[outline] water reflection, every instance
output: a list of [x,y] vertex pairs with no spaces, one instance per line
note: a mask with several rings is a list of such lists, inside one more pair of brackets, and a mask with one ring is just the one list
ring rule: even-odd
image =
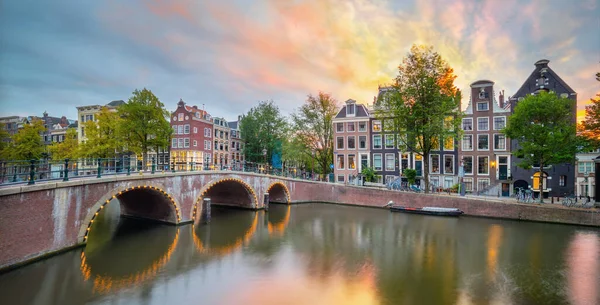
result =
[[257,230],[259,212],[233,211],[224,209],[214,208],[213,212],[217,215],[213,215],[213,219],[210,225],[201,225],[194,228],[193,237],[194,243],[197,249],[201,253],[208,253],[220,256],[229,254],[239,249],[250,240]]
[[286,205],[286,207],[282,212],[282,209],[277,208],[273,207],[268,213],[268,227],[267,225],[269,235],[275,234],[274,235],[282,236],[289,223],[290,219],[291,209],[291,205]]
[[567,276],[568,282],[570,302],[574,305],[595,304],[600,304],[600,296],[598,291],[600,287],[600,237],[596,234],[585,232],[577,232],[573,238],[567,251],[566,260],[568,268]]
[[487,277],[488,281],[495,281],[495,277],[497,272],[498,258],[498,253],[502,242],[502,238],[503,228],[499,225],[495,224],[490,226],[488,231],[487,250]]

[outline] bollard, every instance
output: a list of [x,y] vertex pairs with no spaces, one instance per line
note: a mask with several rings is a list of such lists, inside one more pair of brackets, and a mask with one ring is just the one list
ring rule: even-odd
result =
[[68,167],[69,163],[68,165],[69,159],[67,158],[65,159],[65,163],[64,174],[63,181],[69,181],[68,174],[69,172]]
[[127,171],[127,176],[130,176],[131,172],[131,168],[130,164],[128,164]]
[[35,177],[35,160],[31,159],[33,160],[30,160],[30,178],[28,184],[29,185],[31,185],[35,184],[34,175]]
[[155,158],[153,155],[152,160],[151,174],[154,174],[155,173],[156,165]]
[[264,198],[263,203],[264,209],[267,213],[269,209],[269,193],[264,193]]
[[205,224],[210,223],[211,213],[211,199],[209,198],[203,198],[201,209],[200,220],[198,221],[202,224]]

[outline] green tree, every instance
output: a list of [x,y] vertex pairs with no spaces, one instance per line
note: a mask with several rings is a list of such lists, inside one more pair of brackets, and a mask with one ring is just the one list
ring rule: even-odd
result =
[[7,130],[6,129],[6,124],[0,123],[0,159],[5,159],[4,155],[9,152],[5,149],[10,146],[9,145],[10,140],[10,136]]
[[104,106],[96,116],[96,120],[91,121],[87,121],[83,123],[84,136],[82,138],[82,142],[79,148],[78,157],[89,158],[110,158],[115,157],[117,153],[123,150],[124,146],[124,138],[120,131],[123,124],[122,120],[117,112],[112,111],[105,107]]
[[27,124],[15,134],[12,136],[12,140],[9,145],[5,149],[5,155],[6,159],[21,160],[39,159],[45,151],[45,148],[42,140],[41,135],[45,130],[44,124],[41,120],[35,119],[28,124]]
[[127,149],[139,155],[142,155],[143,160],[143,164],[147,164],[147,153],[152,149],[156,149],[160,147],[167,147],[170,143],[172,133],[172,129],[168,120],[169,112],[164,108],[164,104],[153,94],[151,90],[145,88],[140,91],[136,89],[132,94],[127,103],[118,107],[118,113],[121,118],[120,128],[120,132],[127,140]]
[[[598,93],[595,98],[591,98],[591,105],[586,106],[586,116],[584,120],[581,125],[581,135],[584,137],[596,148],[600,147],[600,93]],[[596,74],[598,82],[600,80],[600,73]]]
[[74,128],[68,128],[65,135],[63,142],[58,143],[54,143],[48,147],[51,154],[52,160],[60,160],[69,159],[73,160],[79,157],[79,147],[77,137],[77,130]]
[[408,168],[403,170],[403,174],[407,179],[410,185],[414,185],[415,184],[417,175],[417,170]]
[[297,169],[310,164],[310,154],[306,148],[303,144],[295,134],[294,130],[288,130],[283,140],[282,149],[282,160],[287,167],[293,167]]
[[278,107],[274,105],[273,101],[261,101],[258,106],[254,107],[241,119],[240,126],[240,131],[245,144],[243,152],[245,156],[246,161],[260,163],[264,162],[265,158],[262,150],[266,149],[267,155],[266,154],[267,161],[271,160],[273,153],[281,153],[278,142],[283,142],[284,136],[288,127],[287,121],[280,113]]
[[397,140],[406,150],[415,152],[423,157],[424,167],[425,192],[429,192],[429,156],[432,151],[441,150],[440,144],[449,139],[453,141],[460,136],[460,123],[462,114],[460,110],[461,93],[454,84],[456,77],[453,70],[441,56],[430,47],[413,45],[410,51],[398,69],[399,73],[390,89],[380,96],[376,104],[375,114],[384,124],[384,129],[390,130],[399,135]]
[[[509,117],[506,128],[502,131],[506,136],[517,141],[519,147],[514,152],[516,156],[523,159],[517,165],[525,169],[529,169],[533,166],[539,166],[541,170],[545,166],[573,161],[580,142],[576,134],[576,125],[572,120],[575,101],[560,97],[554,93],[540,92],[539,94],[526,96],[523,100],[518,103],[513,114]],[[543,179],[540,179],[539,188],[541,195],[543,188]],[[543,196],[540,196],[540,202],[543,202]]]
[[376,176],[376,171],[371,167],[364,167],[361,172],[361,173],[364,177],[365,182],[374,182],[377,175]]
[[337,101],[327,93],[319,92],[318,96],[308,95],[306,102],[296,113],[292,114],[292,118],[294,125],[295,133],[299,140],[305,148],[304,153],[309,154],[317,163],[321,174],[325,175],[330,172],[330,166],[333,162],[333,119],[338,111]]

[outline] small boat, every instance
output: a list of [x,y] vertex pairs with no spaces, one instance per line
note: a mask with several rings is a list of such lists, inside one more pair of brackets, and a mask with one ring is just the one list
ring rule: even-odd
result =
[[397,206],[393,206],[389,209],[394,212],[400,212],[418,214],[430,215],[441,216],[460,216],[464,212],[457,208],[428,207],[419,208],[403,207]]

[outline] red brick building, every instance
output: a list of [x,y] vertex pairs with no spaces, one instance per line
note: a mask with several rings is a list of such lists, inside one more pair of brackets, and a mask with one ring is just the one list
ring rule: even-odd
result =
[[177,109],[171,114],[170,122],[173,129],[173,133],[171,145],[171,161],[175,163],[175,168],[179,170],[189,170],[193,163],[195,169],[202,169],[206,165],[212,163],[212,143],[213,125],[209,114],[196,106],[187,106],[183,100],[180,100],[177,105]]

